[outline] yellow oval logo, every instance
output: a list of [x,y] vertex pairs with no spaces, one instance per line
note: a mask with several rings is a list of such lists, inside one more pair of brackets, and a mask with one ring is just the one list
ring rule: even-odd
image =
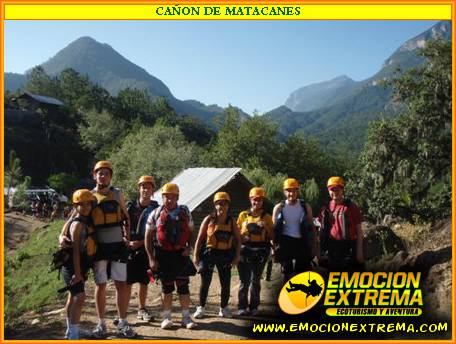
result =
[[282,311],[288,314],[300,314],[305,312],[317,304],[324,293],[325,285],[323,277],[317,273],[312,271],[308,271],[299,274],[289,279],[283,287],[279,295],[278,302]]

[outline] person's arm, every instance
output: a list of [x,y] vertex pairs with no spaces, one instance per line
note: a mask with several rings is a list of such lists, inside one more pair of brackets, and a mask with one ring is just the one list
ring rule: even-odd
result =
[[76,216],[77,213],[75,209],[73,209],[69,216],[68,220],[65,222],[62,228],[61,232],[59,236],[59,246],[62,248],[71,248],[72,244],[70,240],[68,238],[66,234],[69,230],[69,227],[72,221]]
[[121,209],[121,214],[123,222],[124,238],[124,242],[125,241],[127,245],[129,245],[130,237],[130,220],[126,205],[125,199],[122,193],[120,192],[119,198],[119,202]]
[[195,245],[194,252],[194,262],[196,266],[198,266],[200,262],[201,258],[200,255],[200,251],[204,241],[205,240],[207,235],[207,231],[210,219],[210,216],[207,216],[203,221],[200,226],[200,228]]
[[76,284],[82,280],[82,274],[80,261],[81,259],[81,254],[80,250],[81,244],[81,239],[80,237],[83,229],[83,225],[79,222],[75,222],[72,226],[74,228],[70,236],[73,238],[73,246],[72,255],[74,271],[74,275],[72,277],[70,284],[72,285]]
[[[240,232],[246,217],[245,212],[241,212],[238,217],[237,224]],[[248,232],[247,233],[241,234],[240,237],[242,243],[245,243],[249,241],[250,239]]]
[[186,207],[185,206],[185,210],[187,214],[188,218],[188,222],[190,233],[190,234],[183,252],[182,255],[185,256],[189,256],[192,249],[193,238],[194,234],[194,224],[192,216],[190,210]]
[[311,206],[307,203],[304,205],[306,206],[307,218],[307,222],[310,224],[312,233],[312,240],[311,244],[312,256],[317,256],[317,235],[315,226],[313,222],[313,215]]
[[276,204],[273,210],[272,219],[273,224],[275,225],[277,220],[277,218],[281,210],[281,204],[279,203],[280,204]]
[[239,264],[240,257],[241,243],[241,239],[240,232],[239,228],[236,223],[234,223],[233,230],[234,239],[235,249],[236,249],[234,258],[231,265],[236,266]]
[[265,228],[267,232],[267,238],[271,245],[272,247],[274,240],[274,226],[272,221],[272,217],[268,215],[267,214],[264,218]]
[[157,271],[158,269],[158,264],[155,258],[154,252],[153,241],[155,233],[155,226],[153,222],[153,215],[155,212],[153,211],[149,216],[147,220],[145,238],[144,243],[145,241],[145,246],[149,261],[149,265],[150,267],[153,271]]

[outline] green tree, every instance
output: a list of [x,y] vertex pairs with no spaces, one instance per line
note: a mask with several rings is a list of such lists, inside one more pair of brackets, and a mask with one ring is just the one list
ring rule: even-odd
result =
[[379,220],[386,214],[398,215],[411,220],[416,219],[427,221],[441,218],[451,213],[451,106],[452,102],[451,63],[451,42],[435,41],[427,44],[420,54],[426,57],[427,61],[424,66],[410,70],[388,83],[393,87],[395,99],[403,104],[405,109],[401,115],[395,119],[373,122],[369,128],[366,144],[356,171],[352,171],[353,183],[350,187],[361,197],[370,217]]
[[193,143],[188,143],[180,130],[176,127],[168,127],[157,125],[154,127],[143,127],[139,131],[130,133],[123,141],[119,149],[108,158],[114,166],[113,184],[121,188],[129,198],[133,197],[137,190],[136,184],[139,177],[146,174],[154,176],[157,186],[169,181],[185,168],[194,167],[199,166],[199,159],[202,149]]
[[223,125],[220,129],[214,144],[210,151],[206,156],[207,161],[213,165],[221,167],[240,167],[252,169],[261,167],[266,169],[271,172],[276,171],[280,152],[280,145],[277,139],[277,125],[262,116],[254,116],[242,121],[238,110],[230,106],[225,110],[224,115],[225,120]]
[[26,192],[26,190],[30,187],[31,183],[31,178],[28,176],[26,176],[23,182],[18,185],[14,194],[13,197],[12,204],[13,202],[13,207],[22,210],[28,210],[30,205],[29,202],[28,196]]
[[51,174],[48,179],[48,185],[52,188],[56,190],[58,192],[67,195],[71,195],[71,194],[79,180],[80,179],[75,176],[68,173],[62,172],[61,173]]
[[288,177],[284,174],[280,173],[273,175],[264,169],[260,168],[256,168],[252,169],[248,169],[243,171],[245,175],[253,185],[258,186],[264,187],[266,191],[267,198],[274,204],[279,202],[284,199],[283,188],[283,181]]
[[22,179],[23,175],[20,158],[18,158],[16,152],[12,149],[9,154],[8,164],[5,169],[5,173],[4,177],[5,185],[8,185],[8,187],[13,187],[17,185]]
[[56,78],[51,77],[47,75],[42,66],[37,66],[32,69],[28,75],[28,80],[25,88],[29,91],[36,94],[44,95],[54,97],[58,97],[58,83]]
[[147,91],[145,90],[127,88],[120,91],[114,101],[114,108],[113,113],[114,117],[128,121],[131,121],[137,119],[144,124],[153,125],[155,118],[152,113],[151,100]]
[[83,116],[83,122],[79,124],[78,129],[81,139],[81,145],[94,153],[97,159],[103,159],[112,153],[112,151],[118,147],[120,141],[128,134],[127,125],[124,120],[116,118],[105,110],[100,113],[93,109],[86,112]]

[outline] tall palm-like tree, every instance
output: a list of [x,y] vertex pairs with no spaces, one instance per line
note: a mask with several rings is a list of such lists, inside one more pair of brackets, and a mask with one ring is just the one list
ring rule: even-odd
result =
[[11,149],[9,156],[8,166],[6,167],[5,172],[5,182],[8,186],[7,196],[7,200],[9,200],[10,195],[10,191],[12,187],[16,186],[23,176],[22,171],[22,169],[20,165],[20,160],[17,156],[15,151]]

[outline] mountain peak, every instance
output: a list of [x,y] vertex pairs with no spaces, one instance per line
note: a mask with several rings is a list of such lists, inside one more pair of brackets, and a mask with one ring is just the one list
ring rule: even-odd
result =
[[336,77],[330,80],[305,86],[292,92],[286,101],[285,104],[288,108],[296,112],[310,111],[326,105],[342,92],[350,89],[356,82],[345,74]]

